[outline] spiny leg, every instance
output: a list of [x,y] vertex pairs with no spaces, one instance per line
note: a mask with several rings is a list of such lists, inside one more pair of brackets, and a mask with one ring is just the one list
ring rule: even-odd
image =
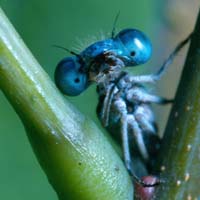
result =
[[126,72],[121,72],[114,82],[113,83],[108,85],[108,87],[106,91],[106,95],[104,99],[102,113],[102,122],[104,127],[107,127],[109,123],[109,119],[110,109],[113,99],[113,98],[116,93],[115,89],[116,90],[118,90],[117,87],[117,85],[122,78],[126,75]]
[[129,121],[129,125],[132,131],[132,135],[134,136],[134,139],[138,148],[140,153],[141,153],[142,156],[146,163],[149,159],[149,157],[147,149],[144,142],[143,135],[142,131],[137,122],[134,116],[131,116],[131,119]]
[[113,100],[115,86],[116,85],[113,84],[109,85],[107,91],[106,90],[106,95],[104,99],[102,113],[102,122],[104,127],[108,126],[109,118],[110,109],[112,100]]
[[173,99],[168,99],[147,93],[146,90],[139,88],[133,88],[135,89],[130,89],[127,94],[126,97],[129,102],[135,103],[136,101],[142,103],[151,103],[164,104],[173,103]]
[[155,157],[153,156],[156,156],[160,148],[160,144],[161,140],[158,134],[158,130],[154,120],[154,116],[151,110],[148,106],[149,105],[140,105],[135,111],[134,113],[135,119],[137,122],[139,126],[142,131],[145,146],[148,151],[149,159],[147,163],[148,169],[154,169],[152,168],[154,161]]
[[155,80],[159,80],[160,78],[166,70],[168,66],[172,63],[174,59],[182,48],[188,43],[191,38],[193,33],[192,33],[187,36],[189,37],[187,37],[182,41],[178,44],[174,50],[164,62],[160,69],[154,74],[153,75]]
[[118,98],[117,100],[113,101],[113,109],[117,112],[119,113],[120,117],[120,128],[122,143],[123,157],[125,165],[126,168],[130,176],[134,176],[134,173],[132,169],[132,164],[130,152],[129,143],[128,123],[128,119],[127,106],[125,102],[122,98]]
[[148,119],[147,120],[145,116],[141,114],[137,114],[135,117],[137,122],[139,123],[137,124],[140,124],[141,129],[145,131],[147,131],[152,134],[156,134],[156,130],[157,130],[154,125],[155,124],[150,123]]
[[161,182],[161,180],[158,180],[156,183],[152,184],[147,184],[140,179],[134,172],[132,168],[132,165],[130,151],[129,142],[128,127],[128,123],[127,114],[124,109],[122,112],[121,123],[121,128],[122,140],[123,154],[124,158],[125,166],[130,176],[132,177],[133,181],[135,181],[145,187],[153,187],[160,184]]
[[132,165],[130,152],[129,143],[128,128],[127,115],[125,112],[123,115],[122,113],[121,122],[121,128],[122,140],[122,144],[124,160],[126,168],[131,176],[134,174],[133,169],[132,171],[132,166],[130,165]]

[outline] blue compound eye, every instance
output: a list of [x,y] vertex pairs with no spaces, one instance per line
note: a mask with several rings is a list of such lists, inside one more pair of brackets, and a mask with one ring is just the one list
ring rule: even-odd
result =
[[152,51],[152,46],[150,41],[141,31],[134,29],[124,29],[118,33],[114,39],[119,50],[117,53],[117,54],[121,56],[126,66],[132,66],[142,64],[148,61],[151,55]]
[[54,76],[56,85],[60,90],[63,93],[70,96],[76,96],[78,95],[86,89],[88,85],[87,76],[87,75],[80,70],[81,65],[77,56],[72,56],[74,57],[69,57],[65,58],[59,62],[56,68]]

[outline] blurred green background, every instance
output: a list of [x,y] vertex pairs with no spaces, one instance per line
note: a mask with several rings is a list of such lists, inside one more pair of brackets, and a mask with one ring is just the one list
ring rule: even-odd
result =
[[[53,44],[60,45],[76,51],[77,47],[81,49],[99,38],[102,34],[106,36],[110,34],[115,16],[120,10],[120,17],[117,26],[117,30],[129,27],[134,27],[143,31],[150,37],[155,48],[153,55],[154,62],[150,62],[148,66],[158,62],[158,57],[162,60],[166,54],[162,46],[162,52],[159,51],[159,46],[165,35],[163,34],[160,40],[156,37],[162,32],[161,17],[162,19],[165,4],[158,0],[127,0],[123,1],[117,0],[83,0],[59,0],[55,1],[49,0],[45,0],[41,1],[37,0],[17,0],[13,1],[9,0],[1,0],[0,4],[3,9],[25,42],[39,62],[53,79],[53,74],[55,67],[59,60],[68,55],[66,52],[52,47]],[[49,184],[45,175],[41,169],[31,148],[22,124],[2,93],[0,93],[0,199],[11,200],[41,199],[56,200],[57,196]],[[95,84],[78,97],[68,99],[85,114],[89,116],[99,124],[95,113],[97,102],[97,96],[95,92]],[[163,43],[166,48],[168,38]],[[144,66],[138,69],[144,70]],[[168,20],[167,24],[170,24]]]

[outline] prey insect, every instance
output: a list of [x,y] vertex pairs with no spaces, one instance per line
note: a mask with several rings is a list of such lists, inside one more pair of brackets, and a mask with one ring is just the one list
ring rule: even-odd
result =
[[159,149],[160,143],[160,139],[157,133],[156,123],[154,119],[154,114],[151,108],[151,103],[160,104],[165,104],[173,102],[171,100],[148,93],[144,86],[145,83],[150,84],[159,80],[176,55],[181,49],[190,39],[191,35],[181,42],[170,55],[157,72],[153,74],[135,76],[131,75],[121,70],[125,67],[132,66],[136,66],[147,62],[151,55],[152,50],[150,40],[141,31],[134,29],[124,29],[115,36],[113,30],[111,38],[96,42],[90,45],[79,54],[72,52],[73,56],[65,58],[58,63],[55,73],[55,81],[58,88],[66,95],[75,96],[86,90],[89,85],[93,82],[97,82],[97,90],[99,97],[99,102],[97,108],[97,114],[104,127],[116,138],[120,141],[123,151],[123,158],[126,168],[133,179],[145,186],[152,186],[157,185],[159,181],[152,185],[145,184],[139,177],[151,173],[154,162],[154,158]]

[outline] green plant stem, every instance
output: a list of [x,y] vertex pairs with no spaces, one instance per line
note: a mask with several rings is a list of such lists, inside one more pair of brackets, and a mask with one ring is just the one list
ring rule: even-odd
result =
[[25,128],[30,142],[37,157],[50,182],[57,193],[60,200],[74,199],[85,200],[131,200],[133,196],[133,189],[132,184],[121,160],[105,137],[99,130],[94,123],[82,115],[65,100],[59,93],[52,82],[31,54],[4,14],[0,9],[0,88],[6,96],[23,122]]
[[158,193],[156,199],[172,200],[189,199],[200,199],[199,181],[200,179],[200,16],[199,14],[194,33],[192,37],[191,43],[181,79],[175,99],[175,102],[171,112],[166,131],[164,136],[162,148],[160,154],[159,161],[164,171],[160,174],[166,182],[159,187]]

